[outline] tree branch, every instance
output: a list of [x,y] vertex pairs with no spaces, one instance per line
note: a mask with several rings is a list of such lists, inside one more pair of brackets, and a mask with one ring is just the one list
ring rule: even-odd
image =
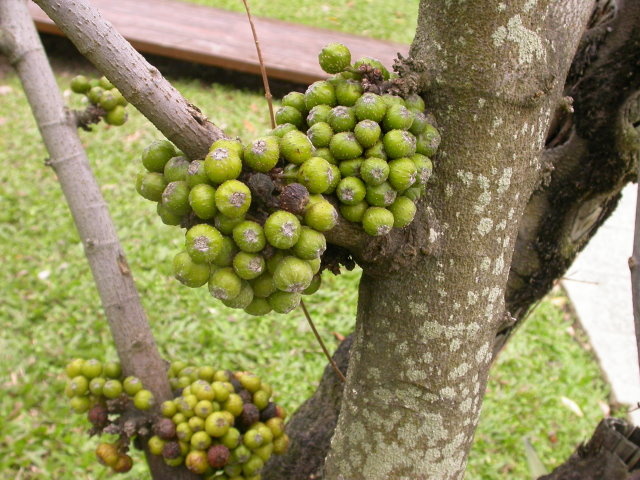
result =
[[123,96],[154,124],[160,131],[191,159],[203,159],[210,145],[217,139],[224,137],[224,132],[208,121],[199,109],[190,103],[151,65],[117,32],[87,0],[34,0],[75,45],[82,54],[116,86]]
[[[54,77],[24,0],[1,0],[0,5],[0,28],[6,41],[2,44],[9,60],[19,76],[51,159],[49,163],[54,168],[81,238],[125,374],[137,376],[159,401],[172,398],[164,362],[159,354],[124,255],[100,189],[93,175],[76,130],[75,117],[66,110]],[[165,465],[159,456],[147,455],[149,464],[155,479],[189,479],[194,478],[186,469],[180,470]]]

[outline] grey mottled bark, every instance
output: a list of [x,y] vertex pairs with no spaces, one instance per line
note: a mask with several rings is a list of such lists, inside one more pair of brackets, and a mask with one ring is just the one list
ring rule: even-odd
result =
[[[100,189],[91,171],[86,155],[76,131],[75,118],[66,110],[55,80],[24,0],[0,0],[0,17],[1,47],[20,78],[50,157],[49,163],[56,173],[80,235],[125,374],[138,376],[144,385],[160,400],[172,398],[164,363],[158,352],[132,277]],[[166,466],[160,458],[149,455],[148,459],[155,479],[193,479],[191,473]]]

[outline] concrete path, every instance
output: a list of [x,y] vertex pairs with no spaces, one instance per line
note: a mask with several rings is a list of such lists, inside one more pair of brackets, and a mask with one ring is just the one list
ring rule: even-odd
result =
[[[602,369],[611,386],[615,401],[631,405],[640,402],[640,377],[634,330],[629,268],[627,262],[632,250],[637,189],[636,184],[625,188],[620,204],[612,216],[601,228],[565,275],[566,279],[562,283],[568,294],[581,324],[586,331]],[[640,425],[640,410],[636,410],[629,415],[634,424]]]

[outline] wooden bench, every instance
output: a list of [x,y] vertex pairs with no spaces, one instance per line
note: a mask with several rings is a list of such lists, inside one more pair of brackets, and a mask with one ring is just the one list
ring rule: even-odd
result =
[[[171,0],[92,0],[104,16],[139,51],[193,62],[256,74],[260,72],[255,46],[246,14],[228,11]],[[354,59],[364,56],[376,57],[390,67],[398,52],[405,56],[409,53],[407,45],[264,18],[254,18],[267,71],[270,77],[307,84],[328,76],[318,67],[317,56],[323,46],[332,42],[341,42],[351,49]],[[63,34],[40,8],[29,1],[31,13],[38,29],[43,33]]]

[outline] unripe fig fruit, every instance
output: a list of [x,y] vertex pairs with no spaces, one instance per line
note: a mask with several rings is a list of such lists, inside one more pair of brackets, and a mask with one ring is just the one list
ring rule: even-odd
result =
[[127,118],[127,113],[125,109],[122,105],[117,105],[112,109],[107,111],[107,113],[104,118],[106,123],[113,126],[121,126],[126,122]]
[[120,396],[123,390],[122,385],[120,381],[115,379],[110,379],[105,382],[102,390],[103,396],[109,399],[114,399]]
[[[228,399],[222,404],[224,410],[221,414],[225,418],[227,418],[224,412],[225,411],[231,413],[234,417],[240,415],[242,411],[243,401],[239,395],[234,393],[230,393]],[[227,419],[227,423],[230,425],[231,424]]]
[[98,105],[99,102],[101,97],[105,91],[102,87],[98,86],[94,86],[90,88],[90,89],[86,94],[90,102],[95,105]]
[[102,364],[99,360],[91,358],[85,361],[81,368],[81,372],[84,377],[88,380],[98,377],[102,375],[103,368]]
[[319,288],[321,284],[321,275],[317,274],[315,274],[310,284],[302,293],[304,295],[310,295],[316,292]]
[[311,260],[315,258],[319,258],[325,251],[327,245],[325,236],[321,233],[309,227],[303,226],[301,232],[298,242],[293,246],[292,251],[297,257],[306,260]]
[[[300,110],[291,106],[281,106],[276,110],[275,115],[276,124],[280,125],[288,123],[293,124],[297,128],[302,130],[306,126],[304,117]],[[305,109],[306,112],[306,106]]]
[[357,123],[354,109],[352,107],[340,106],[335,106],[330,112],[327,119],[327,122],[333,130],[335,132],[339,132],[352,131]]
[[277,291],[270,295],[267,299],[268,303],[275,312],[279,313],[284,314],[288,313],[296,308],[300,303],[301,297],[301,293],[292,293],[281,291]]
[[416,166],[417,172],[416,185],[425,186],[432,173],[433,169],[433,165],[431,160],[427,157],[421,154],[417,153],[410,158]]
[[173,157],[165,164],[164,171],[164,176],[168,183],[169,182],[182,180],[186,180],[187,174],[188,169],[190,164],[189,160],[181,155]]
[[425,110],[425,103],[422,97],[415,92],[404,98],[407,108],[421,112]]
[[402,192],[412,186],[415,182],[417,178],[417,169],[415,163],[409,158],[404,157],[393,160],[389,163],[389,174],[388,181],[397,192]]
[[403,192],[403,196],[404,196],[415,202],[423,195],[425,191],[425,187],[420,185],[416,184],[417,185],[408,189]]
[[389,72],[380,61],[374,58],[368,57],[362,57],[354,64],[354,68],[357,69],[364,65],[367,65],[375,69],[379,70],[384,80],[389,80],[389,76],[390,76]]
[[219,148],[223,148],[228,150],[236,154],[242,158],[244,146],[240,140],[236,139],[223,138],[215,141],[209,148],[209,153]]
[[285,134],[280,140],[280,151],[282,156],[289,162],[296,164],[301,164],[312,156],[313,146],[311,142],[304,133],[294,130]]
[[324,147],[328,147],[334,132],[330,125],[325,122],[317,122],[308,129],[306,133],[314,147],[319,148]]
[[265,271],[266,267],[264,257],[258,253],[251,253],[242,251],[237,253],[233,260],[233,266],[234,270],[239,277],[245,280],[249,280],[254,279],[261,275]]
[[219,212],[214,218],[214,225],[219,231],[225,235],[232,235],[233,229],[245,220],[244,216],[233,218],[228,217]]
[[281,138],[287,133],[290,131],[297,130],[297,128],[295,125],[288,123],[284,123],[284,124],[276,126],[276,127],[268,132],[268,135],[273,136],[280,138]]
[[379,124],[371,120],[366,120],[366,119],[359,122],[354,128],[354,134],[359,144],[365,148],[369,148],[375,145],[379,141],[381,133],[381,129]]
[[138,392],[143,389],[143,385],[141,381],[138,377],[132,376],[127,376],[123,381],[123,389],[125,393],[129,396],[134,396]]
[[388,107],[386,103],[380,96],[374,93],[365,93],[357,100],[354,106],[357,119],[361,121],[366,119],[377,122],[381,122],[384,117]]
[[383,138],[383,144],[388,157],[392,159],[404,157],[410,157],[416,153],[416,137],[406,130],[397,130],[392,130],[386,133]]
[[212,413],[205,421],[205,430],[211,437],[218,438],[223,436],[229,431],[230,425],[225,415],[221,412],[217,411]]
[[356,101],[360,98],[363,93],[363,87],[359,81],[351,80],[346,80],[342,81],[334,82],[335,93],[338,104],[351,107],[355,105]]
[[226,306],[231,308],[242,309],[246,308],[252,301],[254,296],[253,291],[249,283],[245,280],[242,281],[240,293],[235,297],[231,299],[227,300],[222,300],[222,303]]
[[305,106],[309,111],[314,107],[321,104],[328,105],[332,107],[336,105],[337,101],[336,100],[334,87],[328,81],[318,81],[311,84],[307,89],[305,93]]
[[347,160],[340,162],[340,173],[343,178],[350,177],[361,177],[361,169],[364,159],[361,157],[353,159]]
[[224,267],[213,272],[209,279],[208,287],[212,296],[221,300],[230,300],[239,295],[242,288],[242,279],[236,274],[232,268]]
[[159,201],[157,204],[157,213],[163,223],[166,225],[176,226],[181,224],[183,216],[181,215],[177,215],[168,209]]
[[344,177],[337,186],[336,195],[343,204],[350,205],[354,205],[361,202],[365,197],[367,190],[363,181],[356,177]]
[[70,405],[73,411],[78,414],[82,414],[89,411],[91,407],[91,401],[89,397],[84,396],[80,397],[79,396],[75,396],[70,399]]
[[245,463],[243,464],[242,469],[244,477],[248,477],[259,474],[263,467],[264,463],[262,459],[256,455],[252,455],[250,459]]
[[233,239],[229,237],[223,235],[222,246],[219,253],[213,260],[213,265],[217,267],[228,267],[232,266],[232,262],[235,255],[238,251],[238,249]]
[[78,75],[71,79],[70,88],[75,93],[85,93],[89,91],[91,87],[88,78],[83,75]]
[[237,178],[240,174],[242,169],[242,163],[241,156],[234,150],[230,147],[217,147],[209,152],[204,159],[204,165],[206,174],[213,183],[218,184]]
[[395,201],[397,194],[396,190],[387,182],[383,182],[382,184],[373,186],[367,186],[367,190],[365,198],[368,204],[377,207],[386,207],[390,205]]
[[388,107],[390,107],[394,105],[404,106],[406,107],[405,101],[402,97],[388,93],[384,93],[381,97]]
[[266,315],[271,312],[272,309],[268,302],[265,298],[260,298],[254,296],[254,297],[250,304],[245,307],[244,310],[248,314],[256,316],[261,316]]
[[159,437],[159,436],[155,435],[150,437],[147,443],[148,447],[150,453],[154,455],[162,455],[162,451],[166,443],[167,442]]
[[366,233],[373,236],[379,236],[388,234],[391,230],[394,224],[394,216],[389,210],[379,207],[370,207],[365,213],[362,220],[363,227]]
[[353,205],[347,205],[343,204],[339,206],[340,214],[347,220],[356,223],[360,223],[365,211],[369,208],[369,204],[365,201],[362,201],[358,203]]
[[111,82],[106,76],[103,76],[98,79],[98,85],[106,90],[109,90],[115,88],[115,87]]
[[321,147],[323,148],[317,148],[314,153],[314,156],[318,157],[323,158],[333,165],[337,165],[338,164],[338,160],[336,160],[334,156],[331,154],[330,149],[326,147]]
[[291,254],[289,250],[283,250],[277,249],[271,256],[266,258],[267,270],[270,274],[274,273],[275,269],[282,259]]
[[145,148],[142,154],[142,165],[149,171],[162,173],[167,162],[176,155],[176,151],[172,143],[167,140],[156,140]]
[[164,177],[163,174],[155,172],[140,172],[137,177],[136,182],[136,191],[144,198],[153,201],[160,201],[162,197],[162,194],[167,185],[167,182]]
[[325,160],[319,157],[311,157],[302,164],[298,172],[298,180],[311,194],[322,193],[326,191],[332,183],[335,176],[330,164]]
[[427,156],[428,157],[433,157],[437,151],[441,140],[440,134],[436,128],[429,124],[425,129],[418,137],[417,141],[416,152]]
[[429,124],[426,116],[423,112],[419,111],[413,111],[414,115],[413,122],[409,130],[414,136],[418,136],[424,132]]
[[266,240],[262,226],[256,222],[245,220],[235,226],[232,232],[233,238],[236,244],[242,251],[252,253],[259,252],[266,246]]
[[208,281],[210,273],[210,266],[206,263],[195,263],[187,252],[185,251],[179,253],[174,257],[173,264],[173,272],[176,279],[188,287],[195,288],[202,286]]
[[67,392],[69,397],[74,396],[82,396],[86,395],[89,391],[89,381],[86,377],[82,375],[78,375],[72,379],[67,383]]
[[185,442],[189,442],[194,432],[193,432],[191,428],[187,422],[183,422],[176,425],[176,435],[178,439]]
[[145,411],[150,410],[155,404],[155,400],[154,396],[151,391],[145,389],[141,389],[134,395],[133,402],[135,407],[140,410]]
[[82,367],[86,361],[80,358],[76,358],[69,362],[65,367],[65,372],[68,378],[71,379],[82,374]]
[[388,157],[382,141],[379,141],[373,146],[365,150],[364,155],[365,158],[369,158],[373,157],[382,159],[386,161]]
[[404,106],[395,104],[388,107],[387,111],[383,119],[382,124],[383,128],[387,131],[397,129],[402,130],[406,130],[410,128],[414,118],[414,114]]
[[102,108],[107,112],[113,109],[118,105],[118,98],[114,95],[112,91],[106,90],[101,96],[98,105]]
[[197,216],[202,219],[210,219],[214,217],[217,212],[215,201],[215,188],[208,184],[202,183],[194,186],[189,192],[188,201],[191,208],[196,215]]
[[296,257],[291,256],[283,259],[277,267],[273,275],[273,279],[276,286],[279,290],[292,293],[299,293],[306,289],[310,284],[313,277],[313,273],[309,264],[305,261]]
[[282,106],[288,106],[292,107],[302,112],[307,112],[305,102],[305,97],[303,93],[299,92],[290,92],[282,98]]
[[285,433],[283,435],[275,439],[273,443],[274,447],[273,453],[279,455],[286,453],[290,442],[289,438]]
[[228,449],[225,445],[214,445],[208,449],[207,454],[207,459],[209,466],[215,469],[222,469],[228,462],[230,455],[229,447]]
[[336,225],[338,218],[337,212],[333,206],[329,202],[323,201],[314,204],[307,208],[304,215],[304,221],[306,225],[318,231],[323,232],[330,230]]
[[325,105],[321,104],[314,107],[310,110],[308,114],[306,119],[307,123],[310,127],[317,123],[322,122],[327,122],[329,113],[330,113],[332,107]]
[[277,290],[273,281],[273,275],[269,272],[264,272],[262,275],[250,281],[250,283],[254,292],[254,296],[260,298],[266,298]]
[[172,213],[179,216],[185,215],[190,212],[190,207],[188,199],[189,197],[189,188],[185,181],[175,181],[169,183],[165,188],[162,194],[161,200],[162,206]]
[[314,275],[318,274],[320,270],[322,262],[320,257],[318,257],[307,261],[311,267],[312,271]]
[[[271,456],[273,452],[273,443],[269,442],[258,448],[252,452],[264,462],[268,461]],[[254,476],[248,478],[256,478]],[[246,480],[246,476],[245,479]]]
[[216,208],[224,215],[230,218],[238,218],[244,215],[249,209],[251,202],[251,193],[247,185],[237,180],[227,180],[219,186],[216,191],[215,198]]
[[340,170],[338,166],[330,164],[331,173],[328,175],[331,180],[327,189],[324,193],[329,195],[334,193],[342,177]]
[[222,445],[223,445],[229,449],[234,449],[239,446],[241,438],[241,434],[239,430],[233,427],[232,426],[224,436],[220,437],[220,441]]
[[359,157],[363,154],[363,148],[357,141],[355,135],[351,132],[340,132],[333,136],[330,142],[329,149],[334,157],[339,160],[347,160]]
[[[256,171],[265,173],[274,168],[278,161],[280,153],[278,137],[274,136],[265,136],[257,139],[247,145],[244,150],[244,163]],[[299,114],[299,112],[291,107],[284,108],[290,108]],[[300,122],[302,122],[302,118],[300,115]]]
[[280,249],[287,249],[293,246],[299,239],[301,227],[300,222],[294,214],[281,210],[270,215],[265,222],[264,227],[264,232],[268,243],[274,247]]
[[102,390],[103,386],[106,381],[106,379],[102,377],[98,377],[91,379],[89,383],[89,390],[91,394],[98,397],[102,396]]
[[185,235],[185,249],[194,262],[203,264],[212,263],[222,248],[222,236],[216,228],[206,224],[199,224],[190,228]]
[[111,361],[105,363],[103,367],[103,373],[107,378],[111,378],[116,379],[121,377],[122,371],[120,363],[116,361]]
[[318,60],[321,68],[327,73],[334,74],[344,70],[350,66],[351,58],[351,54],[349,50],[345,45],[338,43],[330,43],[321,50],[318,56]]
[[212,440],[210,435],[204,431],[197,431],[192,435],[190,442],[192,448],[196,450],[200,450],[202,451],[206,450],[211,446]]
[[412,223],[416,213],[416,206],[414,202],[405,196],[399,196],[392,205],[388,207],[389,211],[393,214],[394,220],[393,226],[396,228],[403,228]]
[[389,164],[383,159],[375,157],[369,157],[363,161],[360,170],[360,177],[369,185],[375,186],[384,183],[387,179],[389,175]]

